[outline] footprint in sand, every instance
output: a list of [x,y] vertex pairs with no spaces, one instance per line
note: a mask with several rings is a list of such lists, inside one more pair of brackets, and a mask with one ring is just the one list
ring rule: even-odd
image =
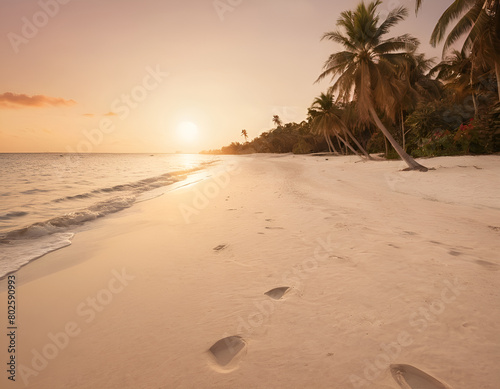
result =
[[404,389],[451,389],[450,387],[442,383],[433,377],[413,366],[404,364],[394,364],[390,366],[391,374],[400,387]]
[[[237,363],[242,356],[246,353],[247,347],[247,343],[241,336],[235,335],[234,336],[230,336],[220,339],[209,348],[208,352],[215,363],[212,367],[217,371],[226,373],[235,370],[237,367]],[[264,294],[275,300],[280,300],[292,288],[288,287],[277,287],[267,292]]]
[[239,336],[230,336],[221,339],[211,346],[208,351],[219,367],[225,370],[232,369],[239,358],[243,355],[246,350],[246,346],[247,344],[244,339]]
[[288,287],[279,287],[270,290],[264,293],[266,295],[275,300],[279,300],[283,298],[283,296],[292,288]]

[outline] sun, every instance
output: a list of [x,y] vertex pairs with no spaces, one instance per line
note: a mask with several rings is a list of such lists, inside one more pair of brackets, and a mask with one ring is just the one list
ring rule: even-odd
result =
[[188,143],[192,142],[196,140],[198,135],[198,126],[192,122],[188,121],[185,121],[178,124],[177,129],[177,135],[181,141]]

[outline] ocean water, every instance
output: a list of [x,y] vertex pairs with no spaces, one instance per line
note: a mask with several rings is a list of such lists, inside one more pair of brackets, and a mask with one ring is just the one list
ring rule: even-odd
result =
[[69,245],[76,230],[84,224],[91,227],[92,220],[111,214],[132,206],[137,202],[156,196],[167,186],[186,178],[188,174],[204,168],[215,161],[214,157],[201,155],[165,154],[0,154],[0,278],[47,253]]

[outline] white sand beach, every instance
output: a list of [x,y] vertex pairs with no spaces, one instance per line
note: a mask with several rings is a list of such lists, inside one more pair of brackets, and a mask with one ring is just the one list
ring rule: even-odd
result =
[[[189,178],[193,184],[179,183],[175,190],[98,221],[74,237],[71,246],[46,255],[15,273],[17,285],[17,371],[15,384],[3,377],[1,387],[46,389],[207,388],[403,388],[497,389],[500,381],[500,309],[500,156],[448,157],[420,160],[425,166],[436,168],[425,173],[400,171],[406,166],[400,161],[360,161],[354,157],[271,155],[253,155],[225,158],[223,162]],[[4,332],[7,325],[7,278],[0,281],[0,309]],[[8,338],[3,335],[0,347],[7,350]]]

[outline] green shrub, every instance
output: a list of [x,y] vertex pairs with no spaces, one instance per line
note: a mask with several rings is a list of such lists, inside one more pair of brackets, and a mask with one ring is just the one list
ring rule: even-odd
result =
[[413,151],[413,155],[417,157],[446,156],[454,155],[477,154],[483,154],[488,152],[489,145],[488,136],[478,122],[477,125],[472,118],[467,124],[461,124],[456,131],[452,132],[448,130],[435,132],[428,138],[421,139],[419,147]]
[[293,147],[293,148],[292,152],[295,154],[307,154],[312,152],[313,148],[313,146],[309,143],[306,141],[302,139],[300,139]]

